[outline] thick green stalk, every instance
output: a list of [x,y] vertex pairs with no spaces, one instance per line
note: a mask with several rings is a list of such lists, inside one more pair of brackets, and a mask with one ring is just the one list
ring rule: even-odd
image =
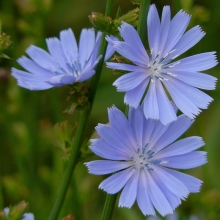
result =
[[139,15],[137,31],[144,45],[146,46],[147,40],[147,16],[150,3],[150,0],[142,0],[140,4],[140,11]]
[[[142,0],[142,1],[140,4],[140,11],[139,15],[138,24],[137,30],[141,39],[144,45],[145,42],[146,44],[147,30],[147,25],[146,23],[147,19],[147,15],[150,3],[150,0]],[[101,220],[111,220],[115,204],[117,196],[117,194],[111,195],[112,194],[107,194],[107,196]],[[128,112],[128,107],[126,106],[125,110],[125,114],[129,113]]]
[[115,204],[117,196],[117,194],[107,194],[107,197],[105,203],[104,209],[103,211],[101,220],[111,220],[113,213],[113,211]]
[[[68,164],[63,176],[56,200],[49,217],[49,220],[57,220],[59,216],[60,211],[64,202],[65,196],[70,183],[73,171],[78,161],[80,150],[80,148],[82,144],[84,136],[84,133],[93,104],[96,92],[101,74],[105,54],[107,45],[107,43],[105,39],[105,34],[103,33],[101,41],[100,46],[99,54],[102,54],[102,57],[98,64],[96,68],[96,73],[91,82],[91,90],[89,99],[90,103],[90,109],[81,113],[80,117],[79,122],[75,136]],[[113,7],[113,0],[107,0],[106,13],[107,17],[111,14]]]

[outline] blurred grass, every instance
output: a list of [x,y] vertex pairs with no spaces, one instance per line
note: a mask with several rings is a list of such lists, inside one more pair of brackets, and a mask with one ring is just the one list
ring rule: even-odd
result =
[[[2,59],[0,63],[0,139],[1,143],[0,152],[0,170],[2,181],[4,207],[25,200],[29,202],[29,211],[34,213],[37,219],[46,219],[51,209],[68,155],[58,147],[58,139],[54,127],[57,122],[67,120],[71,126],[75,125],[78,116],[61,113],[69,104],[66,100],[68,93],[68,87],[35,92],[26,90],[17,86],[15,79],[10,76],[10,70],[11,66],[18,67],[15,60],[25,53],[26,48],[31,44],[46,48],[44,37],[58,36],[61,29],[71,27],[78,38],[82,27],[91,27],[87,16],[93,11],[104,12],[105,1],[101,0],[64,1],[52,0],[9,0],[0,2],[0,16],[3,31],[11,36],[12,44],[6,53],[13,59],[9,60]],[[220,180],[219,169],[220,163],[219,159],[220,151],[220,122],[219,118],[220,106],[220,89],[218,83],[216,91],[207,91],[215,100],[208,110],[204,110],[184,136],[198,135],[203,137],[206,144],[204,148],[208,153],[208,165],[187,172],[203,180],[202,192],[198,194],[193,194],[177,209],[180,213],[200,215],[202,219],[217,220],[220,215]],[[106,194],[98,189],[98,184],[106,177],[89,175],[83,163],[97,157],[89,155],[87,158],[83,158],[77,166],[62,212],[62,217],[72,213],[77,219],[99,219],[101,214]],[[202,0],[188,1],[175,1],[154,0],[161,12],[163,5],[173,4],[173,13],[175,13],[182,7],[193,15],[190,27],[200,24],[207,34],[199,43],[187,52],[184,56],[210,51],[220,52],[219,34],[220,26],[219,14],[220,10],[220,4],[219,0],[206,1]],[[119,109],[124,109],[122,93],[117,93],[112,84],[118,76],[111,71],[104,68],[91,117],[88,126],[86,138],[89,139],[97,123],[107,123],[107,108],[115,104]],[[141,220],[145,218],[135,204],[132,209],[116,208],[113,219]],[[118,0],[115,7],[115,14],[119,4],[124,14],[127,10],[137,7],[128,1]],[[218,77],[220,68],[216,67],[206,72]]]

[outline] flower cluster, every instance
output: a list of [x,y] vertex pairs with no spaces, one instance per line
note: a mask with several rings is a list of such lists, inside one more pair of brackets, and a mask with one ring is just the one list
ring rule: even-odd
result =
[[[213,67],[217,64],[215,52],[210,52],[196,55],[181,59],[177,61],[175,59],[198,42],[206,34],[197,26],[184,33],[190,20],[190,16],[181,10],[171,21],[170,14],[170,6],[164,6],[161,21],[155,5],[150,5],[147,21],[150,52],[146,51],[140,38],[134,27],[124,22],[119,29],[123,41],[106,38],[117,52],[133,63],[119,63],[107,62],[107,67],[118,70],[129,71],[117,79],[114,84],[119,92],[126,92],[124,102],[130,106],[128,118],[119,110],[113,106],[108,112],[110,125],[99,124],[96,128],[100,138],[91,140],[92,144],[90,148],[93,152],[104,159],[86,163],[89,173],[97,175],[114,173],[98,186],[109,194],[114,194],[122,190],[119,201],[119,206],[130,208],[136,200],[139,207],[144,215],[156,215],[157,210],[162,216],[172,214],[174,209],[181,204],[181,200],[185,200],[190,192],[194,193],[199,192],[202,181],[173,169],[188,169],[200,166],[206,163],[206,152],[196,150],[204,145],[202,138],[196,136],[190,137],[174,142],[178,138],[188,129],[196,115],[200,113],[201,109],[205,109],[213,99],[199,89],[211,90],[215,88],[216,78],[200,72]],[[185,114],[177,116],[177,108]],[[169,95],[176,107],[169,101]]]
[[[107,67],[118,70],[129,71],[117,79],[114,84],[119,92],[125,92],[124,102],[129,105],[128,117],[114,106],[108,110],[109,124],[99,124],[96,128],[100,138],[93,139],[90,148],[94,153],[105,159],[85,163],[90,173],[96,175],[113,174],[102,182],[99,187],[109,194],[114,194],[122,190],[119,201],[119,206],[130,208],[136,200],[139,207],[144,215],[156,215],[156,211],[164,216],[173,212],[189,194],[199,192],[202,181],[187,174],[182,173],[174,169],[190,169],[206,164],[206,152],[196,150],[204,145],[202,138],[195,136],[177,140],[193,123],[195,117],[213,101],[211,97],[199,89],[210,90],[215,89],[216,78],[201,72],[214,67],[217,63],[215,52],[202,53],[178,60],[175,59],[199,42],[205,34],[198,25],[186,31],[186,29],[190,21],[190,16],[181,10],[171,19],[170,7],[165,5],[160,19],[155,5],[151,5],[148,13],[147,24],[149,47],[149,53],[145,48],[136,30],[130,24],[123,22],[119,30],[122,40],[110,36],[106,38],[109,44],[105,58],[106,61],[115,51],[127,59],[130,63],[121,63],[107,62]],[[30,58],[23,56],[17,61],[26,71],[19,70],[14,67],[11,74],[17,79],[19,86],[32,90],[43,90],[87,80],[95,74],[95,68],[101,57],[97,55],[100,45],[101,32],[95,33],[93,29],[82,29],[78,48],[72,29],[60,31],[60,38],[50,38],[46,40],[49,53],[33,45],[28,48],[26,52]],[[30,214],[25,214],[24,219],[34,219]],[[177,109],[181,110],[183,115],[177,116]]]

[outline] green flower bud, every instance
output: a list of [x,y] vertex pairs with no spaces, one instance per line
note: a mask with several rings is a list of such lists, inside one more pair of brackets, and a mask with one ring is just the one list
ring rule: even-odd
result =
[[90,14],[89,16],[90,22],[93,24],[94,28],[103,32],[105,31],[109,32],[111,29],[112,23],[112,19],[109,17],[107,17],[100,13],[96,12],[92,12],[91,16]]

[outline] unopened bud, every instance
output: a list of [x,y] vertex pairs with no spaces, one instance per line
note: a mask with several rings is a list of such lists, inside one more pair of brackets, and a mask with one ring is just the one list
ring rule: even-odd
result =
[[100,13],[96,12],[92,12],[91,16],[90,14],[89,17],[90,21],[94,26],[94,28],[101,31],[105,31],[109,32],[111,28],[112,23],[112,19],[111,18],[107,16],[107,17]]
[[118,22],[120,25],[122,22],[123,21],[130,24],[135,27],[137,26],[139,12],[139,8],[137,8],[135,9],[130,11],[126,14],[118,18],[115,22]]
[[1,21],[0,24],[0,58],[5,58],[10,59],[10,57],[9,57],[5,54],[2,52],[7,49],[11,44],[10,36],[4,33],[1,33]]

